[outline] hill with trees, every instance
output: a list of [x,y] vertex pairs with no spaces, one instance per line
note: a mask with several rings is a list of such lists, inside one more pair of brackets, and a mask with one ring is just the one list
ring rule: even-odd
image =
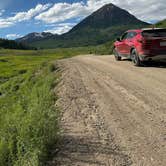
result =
[[[86,18],[77,25],[74,27],[67,33],[60,35],[51,35],[46,38],[42,38],[36,41],[36,39],[32,40],[28,38],[25,41],[25,37],[23,38],[24,40],[18,39],[16,40],[25,43],[38,48],[54,48],[71,47],[90,46],[99,45],[105,43],[109,41],[112,41],[118,36],[125,31],[129,29],[148,27],[151,24],[149,24],[138,19],[127,11],[116,6],[112,4],[109,4],[104,6]],[[30,34],[29,37],[31,36]]]

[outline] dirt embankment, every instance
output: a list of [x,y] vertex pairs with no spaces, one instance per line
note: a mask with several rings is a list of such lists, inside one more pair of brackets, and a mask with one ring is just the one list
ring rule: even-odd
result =
[[60,98],[58,104],[64,110],[61,124],[64,131],[60,151],[50,163],[51,165],[90,166],[113,166],[118,165],[151,166],[165,166],[166,160],[166,69],[158,66],[148,67],[134,67],[131,62],[127,61],[116,62],[112,56],[94,56],[81,56],[60,61],[59,64],[63,70],[62,81],[59,86],[58,90]]

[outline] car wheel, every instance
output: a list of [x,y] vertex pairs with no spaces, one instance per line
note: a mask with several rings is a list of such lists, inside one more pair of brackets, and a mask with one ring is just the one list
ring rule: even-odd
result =
[[140,59],[136,50],[137,49],[133,49],[131,53],[131,58],[135,66],[142,66],[142,63]]
[[115,48],[114,48],[113,52],[114,56],[117,61],[121,61],[121,57]]

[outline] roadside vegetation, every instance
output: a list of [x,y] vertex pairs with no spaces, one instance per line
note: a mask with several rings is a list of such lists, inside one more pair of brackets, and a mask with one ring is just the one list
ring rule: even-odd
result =
[[56,95],[54,93],[54,88],[58,82],[59,74],[56,67],[53,63],[56,59],[67,58],[80,54],[106,53],[106,46],[100,46],[98,47],[76,48],[62,49],[30,51],[12,50],[1,49],[0,52],[0,127],[0,165],[26,166],[31,165],[36,166],[41,165],[42,161],[47,157],[47,151],[49,146],[56,143],[59,131],[58,125],[59,113],[60,111],[54,106],[57,99]]
[[46,156],[47,152],[47,146],[55,141],[56,141],[58,130],[58,109],[54,107],[55,101],[56,99],[53,93],[53,87],[55,86],[57,78],[56,74],[54,74],[54,67],[50,60],[60,58],[63,56],[43,55],[36,55],[40,53],[32,51],[27,51],[1,50],[0,63],[0,127],[0,165],[16,165],[20,166],[29,165],[39,165],[39,162]]

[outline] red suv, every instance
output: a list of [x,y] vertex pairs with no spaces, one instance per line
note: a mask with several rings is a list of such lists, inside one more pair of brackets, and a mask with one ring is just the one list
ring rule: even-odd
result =
[[146,29],[134,30],[130,30],[126,32],[119,38],[117,40],[114,44],[114,51],[115,59],[119,61],[122,57],[126,57],[131,59],[136,66],[141,66],[143,61],[160,60],[166,60],[166,29],[162,29],[156,28],[154,29]]

